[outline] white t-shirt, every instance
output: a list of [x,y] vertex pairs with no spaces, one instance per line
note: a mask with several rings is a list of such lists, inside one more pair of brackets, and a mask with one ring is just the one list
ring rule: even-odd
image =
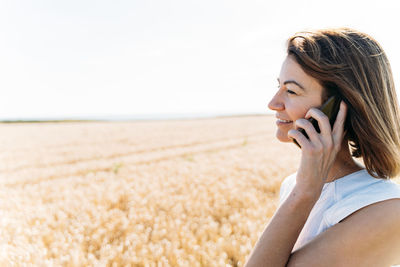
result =
[[[390,180],[378,179],[373,177],[364,169],[333,181],[324,185],[319,199],[314,206],[294,246],[292,252],[306,244],[316,236],[342,220],[354,212],[368,205],[381,201],[394,198],[400,198],[400,186]],[[286,199],[292,190],[296,183],[297,172],[285,178],[281,185],[280,192],[280,205]]]

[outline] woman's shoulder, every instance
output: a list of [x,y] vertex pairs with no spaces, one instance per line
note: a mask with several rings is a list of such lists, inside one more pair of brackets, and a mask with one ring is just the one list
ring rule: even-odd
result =
[[365,170],[361,170],[356,173],[347,179],[338,180],[335,186],[335,202],[325,213],[325,221],[331,226],[341,221],[351,214],[360,209],[375,203],[391,199],[400,199],[400,186],[390,180],[374,178]]
[[337,180],[335,187],[335,193],[337,202],[338,201],[361,196],[364,197],[375,197],[378,195],[386,196],[395,195],[400,195],[400,185],[395,183],[388,179],[384,179],[376,178],[370,175],[366,169],[364,169],[348,175],[345,179],[341,179]]

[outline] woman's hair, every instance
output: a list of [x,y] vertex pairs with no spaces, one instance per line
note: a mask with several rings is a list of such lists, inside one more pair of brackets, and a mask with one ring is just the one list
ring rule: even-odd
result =
[[339,28],[300,32],[289,38],[287,49],[288,55],[292,56],[307,74],[317,79],[325,89],[323,100],[334,94],[340,95],[348,106],[348,111],[345,123],[346,134],[344,138],[350,145],[350,151],[352,156],[357,158],[361,157],[369,174],[377,178],[382,178],[386,179],[396,177],[400,172],[400,136],[399,107],[390,65],[385,53],[377,41],[368,35],[349,28]]

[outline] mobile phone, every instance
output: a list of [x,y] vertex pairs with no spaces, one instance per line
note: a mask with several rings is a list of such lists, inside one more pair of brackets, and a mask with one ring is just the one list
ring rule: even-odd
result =
[[[342,99],[337,95],[333,95],[335,96],[332,96],[319,108],[329,119],[331,127],[333,128],[333,126],[340,108],[340,103]],[[318,133],[320,133],[320,129],[318,123],[319,122],[312,117],[308,119],[312,124]],[[308,139],[309,139],[308,135],[307,135],[305,130],[303,128],[299,128],[299,131]],[[300,149],[301,147],[295,139],[293,139],[293,141]]]

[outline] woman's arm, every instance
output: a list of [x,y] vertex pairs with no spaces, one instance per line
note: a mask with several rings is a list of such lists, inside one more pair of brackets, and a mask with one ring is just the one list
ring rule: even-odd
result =
[[294,188],[286,200],[282,204],[276,212],[260,237],[245,266],[249,267],[256,266],[254,267],[268,266],[275,267],[286,266],[292,250],[297,239],[317,199],[315,194],[307,196],[295,187]]
[[288,136],[297,140],[301,147],[302,153],[300,167],[297,173],[296,180],[296,184],[289,196],[276,212],[257,243],[248,260],[245,266],[248,267],[254,266],[259,267],[263,266],[278,267],[286,265],[290,257],[291,251],[312,209],[320,195],[329,171],[341,146],[347,109],[346,105],[342,100],[339,112],[332,130],[330,125],[329,118],[320,110],[315,108],[311,108],[304,117],[307,118],[312,117],[317,120],[320,127],[320,133],[317,133],[313,125],[307,119],[300,119],[296,120],[295,125],[304,129],[309,137],[309,140],[301,133],[298,130],[292,129],[288,131]]

